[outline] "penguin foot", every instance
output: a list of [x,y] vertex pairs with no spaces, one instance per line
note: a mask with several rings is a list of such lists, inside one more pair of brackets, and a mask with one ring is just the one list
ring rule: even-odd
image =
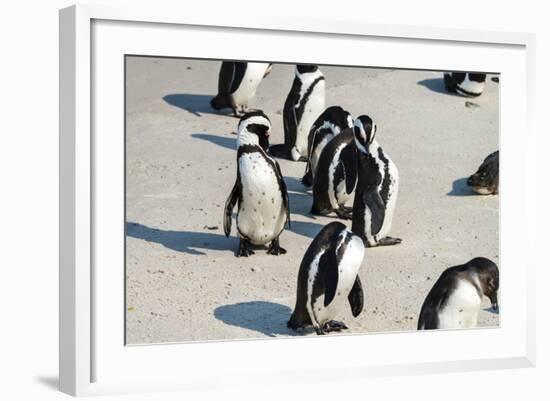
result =
[[343,330],[347,330],[348,328],[343,322],[335,321],[336,320],[332,320],[327,322],[323,325],[323,330],[327,331],[325,332],[330,332],[335,331],[339,332]]
[[403,240],[399,238],[389,237],[390,236],[382,238],[378,241],[378,245],[383,246],[388,246],[400,244],[402,241]]
[[256,253],[252,250],[248,241],[242,240],[241,239],[239,246],[239,250],[237,254],[237,257],[243,257],[241,256],[247,257]]
[[349,207],[344,207],[344,206],[339,209],[336,209],[335,212],[338,217],[342,219],[344,219],[351,220],[353,215],[353,209]]
[[326,333],[323,328],[319,327],[315,327],[315,331],[317,335],[325,335]]
[[278,239],[277,240],[273,240],[270,245],[267,252],[268,254],[275,255],[285,254],[287,253],[286,249],[282,248],[279,244]]

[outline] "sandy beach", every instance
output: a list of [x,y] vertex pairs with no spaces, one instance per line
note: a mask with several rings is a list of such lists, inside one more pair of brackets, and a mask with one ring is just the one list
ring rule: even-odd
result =
[[[305,249],[323,226],[336,218],[310,216],[311,192],[300,183],[305,167],[304,163],[279,160],[289,191],[292,227],[281,235],[281,244],[289,253],[273,257],[260,250],[250,258],[235,258],[238,241],[234,227],[230,239],[223,234],[223,206],[236,177],[235,132],[238,120],[227,113],[215,112],[208,103],[217,91],[219,62],[145,57],[128,57],[126,63],[126,207],[127,233],[126,268],[127,344],[316,335],[311,331],[295,333],[285,327],[295,302],[297,273]],[[378,126],[377,140],[398,166],[400,177],[399,196],[391,235],[402,238],[402,245],[367,249],[360,273],[365,293],[365,308],[359,317],[353,318],[349,309],[343,311],[341,317],[349,327],[349,334],[415,330],[419,311],[425,296],[444,269],[467,261],[476,256],[484,256],[499,264],[499,196],[475,196],[466,185],[466,178],[475,171],[486,156],[498,148],[498,84],[489,79],[482,97],[469,99],[444,92],[441,72],[321,67],[326,79],[326,105],[340,105],[354,115],[369,114]],[[272,143],[283,143],[282,109],[294,75],[294,66],[277,64],[261,84],[249,107],[262,109],[272,121]],[[498,326],[499,315],[489,311],[490,303],[485,297],[478,326]]]

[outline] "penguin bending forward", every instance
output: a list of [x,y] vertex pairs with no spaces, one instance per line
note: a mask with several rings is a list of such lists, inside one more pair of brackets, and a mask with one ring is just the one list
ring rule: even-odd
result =
[[370,117],[363,115],[354,120],[354,137],[357,150],[357,157],[358,181],[353,206],[352,231],[361,236],[367,248],[383,245],[393,245],[401,243],[401,239],[388,236],[391,226],[397,200],[399,177],[397,168],[375,139],[376,126]]
[[444,83],[447,91],[454,92],[467,97],[476,97],[482,94],[485,87],[486,74],[476,73],[465,73],[454,72],[450,73],[444,73]]
[[418,330],[468,328],[477,327],[478,316],[484,295],[490,298],[493,311],[498,311],[498,303],[497,294],[499,286],[499,270],[495,263],[488,259],[481,257],[477,257],[462,265],[448,268],[443,272],[428,294],[422,306],[418,322]]
[[348,328],[344,323],[335,320],[345,303],[349,302],[353,316],[357,317],[363,309],[364,299],[362,286],[358,274],[365,252],[363,244],[360,238],[347,229],[345,225],[339,222],[332,222],[324,227],[314,239],[306,251],[301,263],[298,275],[296,304],[287,326],[294,330],[312,325],[319,336],[332,331],[340,331]]
[[340,134],[336,136],[326,145],[321,153],[314,178],[313,185],[313,204],[310,212],[315,215],[327,215],[334,211],[340,219],[352,219],[352,209],[344,205],[352,194],[357,182],[357,152],[352,129],[347,129]]
[[248,256],[254,253],[250,245],[264,245],[271,242],[267,253],[274,255],[285,254],[286,250],[279,245],[279,237],[283,230],[286,222],[290,226],[290,215],[287,189],[278,163],[267,154],[271,129],[270,119],[261,111],[244,114],[239,123],[237,142],[237,175],[235,184],[225,204],[224,215],[224,231],[226,236],[230,236],[231,226],[231,215],[236,202],[238,206],[237,227],[240,243],[237,256]]
[[218,89],[218,94],[211,100],[210,104],[214,109],[219,110],[226,108],[232,108],[233,112],[236,117],[242,116],[248,110],[248,103],[254,96],[259,85],[262,80],[271,70],[272,65],[268,63],[234,62],[223,61],[219,72]]
[[308,149],[308,135],[312,125],[325,108],[325,79],[319,68],[315,65],[297,65],[295,69],[295,77],[292,86],[284,104],[283,114],[284,136],[284,144],[273,145],[270,150],[271,154],[277,157],[288,159],[295,161],[306,161]]
[[498,194],[499,190],[499,151],[497,150],[486,157],[481,165],[476,172],[468,178],[467,185],[473,188],[476,193],[483,195]]
[[353,119],[350,113],[339,106],[331,106],[324,111],[316,120],[310,130],[308,137],[308,154],[306,167],[302,182],[306,187],[311,187],[313,183],[313,179],[320,155],[325,146],[331,141],[333,137],[341,133],[344,129],[353,127]]

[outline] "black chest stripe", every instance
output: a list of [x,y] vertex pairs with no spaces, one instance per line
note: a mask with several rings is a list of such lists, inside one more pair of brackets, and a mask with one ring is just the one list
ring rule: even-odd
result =
[[304,95],[299,104],[299,106],[296,110],[296,119],[298,122],[301,121],[302,116],[306,105],[313,90],[317,84],[325,79],[322,75],[313,81],[313,82],[307,90]]
[[386,206],[388,201],[389,195],[389,188],[391,183],[391,179],[389,171],[389,161],[386,157],[382,149],[383,148],[378,148],[378,158],[383,162],[384,174],[381,191],[380,190],[380,195],[384,204]]

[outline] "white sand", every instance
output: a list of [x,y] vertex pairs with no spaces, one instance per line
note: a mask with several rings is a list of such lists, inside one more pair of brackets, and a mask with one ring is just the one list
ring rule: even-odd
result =
[[[222,222],[224,202],[233,185],[236,172],[235,131],[238,119],[212,111],[208,102],[217,90],[218,62],[147,58],[128,58],[127,66],[127,343],[143,343],[246,338],[295,335],[285,327],[295,301],[297,273],[304,251],[318,231],[333,218],[310,217],[311,195],[300,183],[304,168],[304,163],[280,161],[290,195],[292,229],[282,233],[281,244],[289,253],[276,257],[259,250],[250,259],[233,256],[238,244],[234,228],[230,238],[224,237]],[[327,85],[327,105],[340,105],[355,115],[369,114],[378,125],[377,139],[397,165],[400,173],[400,189],[392,235],[404,239],[400,246],[368,249],[360,273],[367,302],[362,314],[354,320],[349,310],[343,311],[342,318],[350,328],[349,333],[414,330],[422,301],[439,275],[447,267],[463,263],[476,256],[485,256],[498,263],[498,196],[470,196],[464,178],[474,172],[485,157],[498,148],[498,84],[488,80],[485,93],[479,98],[467,99],[444,92],[440,73],[431,72],[323,67]],[[272,143],[281,143],[283,139],[281,110],[293,78],[293,66],[277,65],[261,85],[251,106],[263,109],[271,119],[273,127]],[[498,315],[481,310],[479,326],[498,326]],[[480,107],[464,107],[467,100]],[[483,309],[490,306],[486,298]]]

